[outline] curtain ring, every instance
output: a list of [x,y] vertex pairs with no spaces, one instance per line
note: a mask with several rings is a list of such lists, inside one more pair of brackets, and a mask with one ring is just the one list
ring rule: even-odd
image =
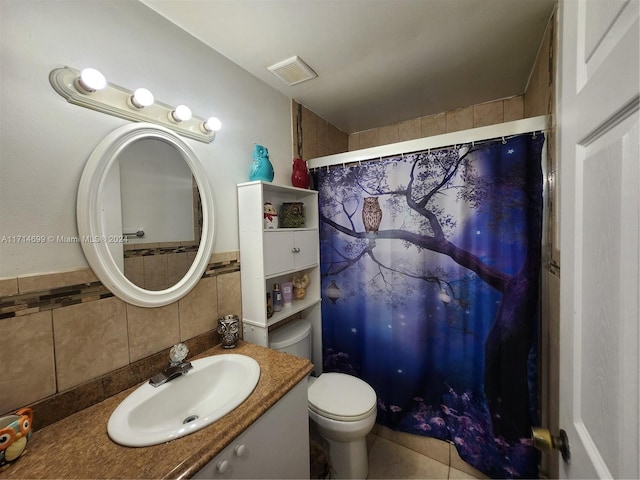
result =
[[329,173],[329,165],[327,165],[326,168],[326,172]]
[[537,137],[537,135],[535,131],[533,133],[533,137],[531,138],[536,139]]
[[502,144],[506,144],[507,142],[505,139],[505,137],[502,137]]

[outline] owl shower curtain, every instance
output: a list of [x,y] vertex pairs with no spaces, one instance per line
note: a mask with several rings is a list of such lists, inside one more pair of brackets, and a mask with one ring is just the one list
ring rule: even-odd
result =
[[539,309],[543,191],[541,157],[545,135],[538,133],[497,139],[319,170],[317,176],[320,204],[321,270],[323,287],[323,370],[348,373],[366,380],[378,393],[378,423],[396,430],[452,441],[463,460],[493,478],[537,478],[537,458],[529,433],[537,418],[536,385],[536,338]]

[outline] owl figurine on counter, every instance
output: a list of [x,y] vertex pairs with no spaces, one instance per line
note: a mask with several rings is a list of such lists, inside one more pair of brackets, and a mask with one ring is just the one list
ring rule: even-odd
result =
[[268,149],[262,145],[254,144],[253,161],[250,166],[249,171],[249,180],[252,181],[261,180],[267,182],[272,182],[274,177],[274,172],[273,167],[269,159]]
[[33,413],[30,408],[22,408],[13,415],[10,415],[0,418],[0,467],[15,461],[25,453],[27,444],[32,432],[32,425]]

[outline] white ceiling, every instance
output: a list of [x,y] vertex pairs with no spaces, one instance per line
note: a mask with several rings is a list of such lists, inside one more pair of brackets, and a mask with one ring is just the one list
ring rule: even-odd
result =
[[[308,108],[343,131],[351,133],[474,104],[521,94],[525,91],[535,58],[556,0],[139,0],[260,79]],[[266,68],[295,55],[299,56],[318,74],[317,78],[292,86],[285,84]]]

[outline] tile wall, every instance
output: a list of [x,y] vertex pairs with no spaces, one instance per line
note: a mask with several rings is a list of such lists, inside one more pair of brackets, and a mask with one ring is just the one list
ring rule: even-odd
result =
[[294,157],[301,158],[307,160],[318,157],[323,156],[346,152],[349,147],[348,140],[349,136],[308,109],[292,100],[293,149]]
[[124,249],[124,268],[125,276],[134,284],[144,289],[151,290],[164,290],[183,278],[195,259],[198,249],[198,244],[191,244],[182,246],[164,246],[160,244],[138,244]]
[[166,364],[170,347],[177,342],[187,342],[193,356],[219,343],[216,327],[218,317],[227,314],[236,314],[242,319],[239,252],[213,253],[207,269],[197,286],[179,301],[160,308],[141,308],[126,303],[115,297],[99,282],[90,269],[5,279],[0,280],[0,350],[3,354],[3,373],[0,377],[0,415],[12,411],[19,407],[29,405],[35,409],[34,428],[40,428],[140,382]]
[[[547,210],[546,226],[547,236],[545,240],[548,247],[545,251],[548,256],[544,261],[541,283],[542,287],[541,358],[540,384],[541,424],[555,435],[559,432],[559,369],[560,291],[560,254],[559,235],[558,188],[559,160],[556,147],[556,128],[555,120],[557,59],[558,55],[558,22],[557,8],[548,25],[529,84],[525,106],[525,115],[532,116],[551,113],[552,127],[548,135],[548,160],[546,172],[548,181],[546,182],[548,203],[544,206]],[[541,472],[549,478],[558,478],[560,457],[557,452],[542,455]]]
[[377,128],[349,134],[348,147],[350,151],[379,146],[397,142],[410,140],[505,122],[524,118],[524,94],[514,97],[471,106],[451,111],[421,117]]

